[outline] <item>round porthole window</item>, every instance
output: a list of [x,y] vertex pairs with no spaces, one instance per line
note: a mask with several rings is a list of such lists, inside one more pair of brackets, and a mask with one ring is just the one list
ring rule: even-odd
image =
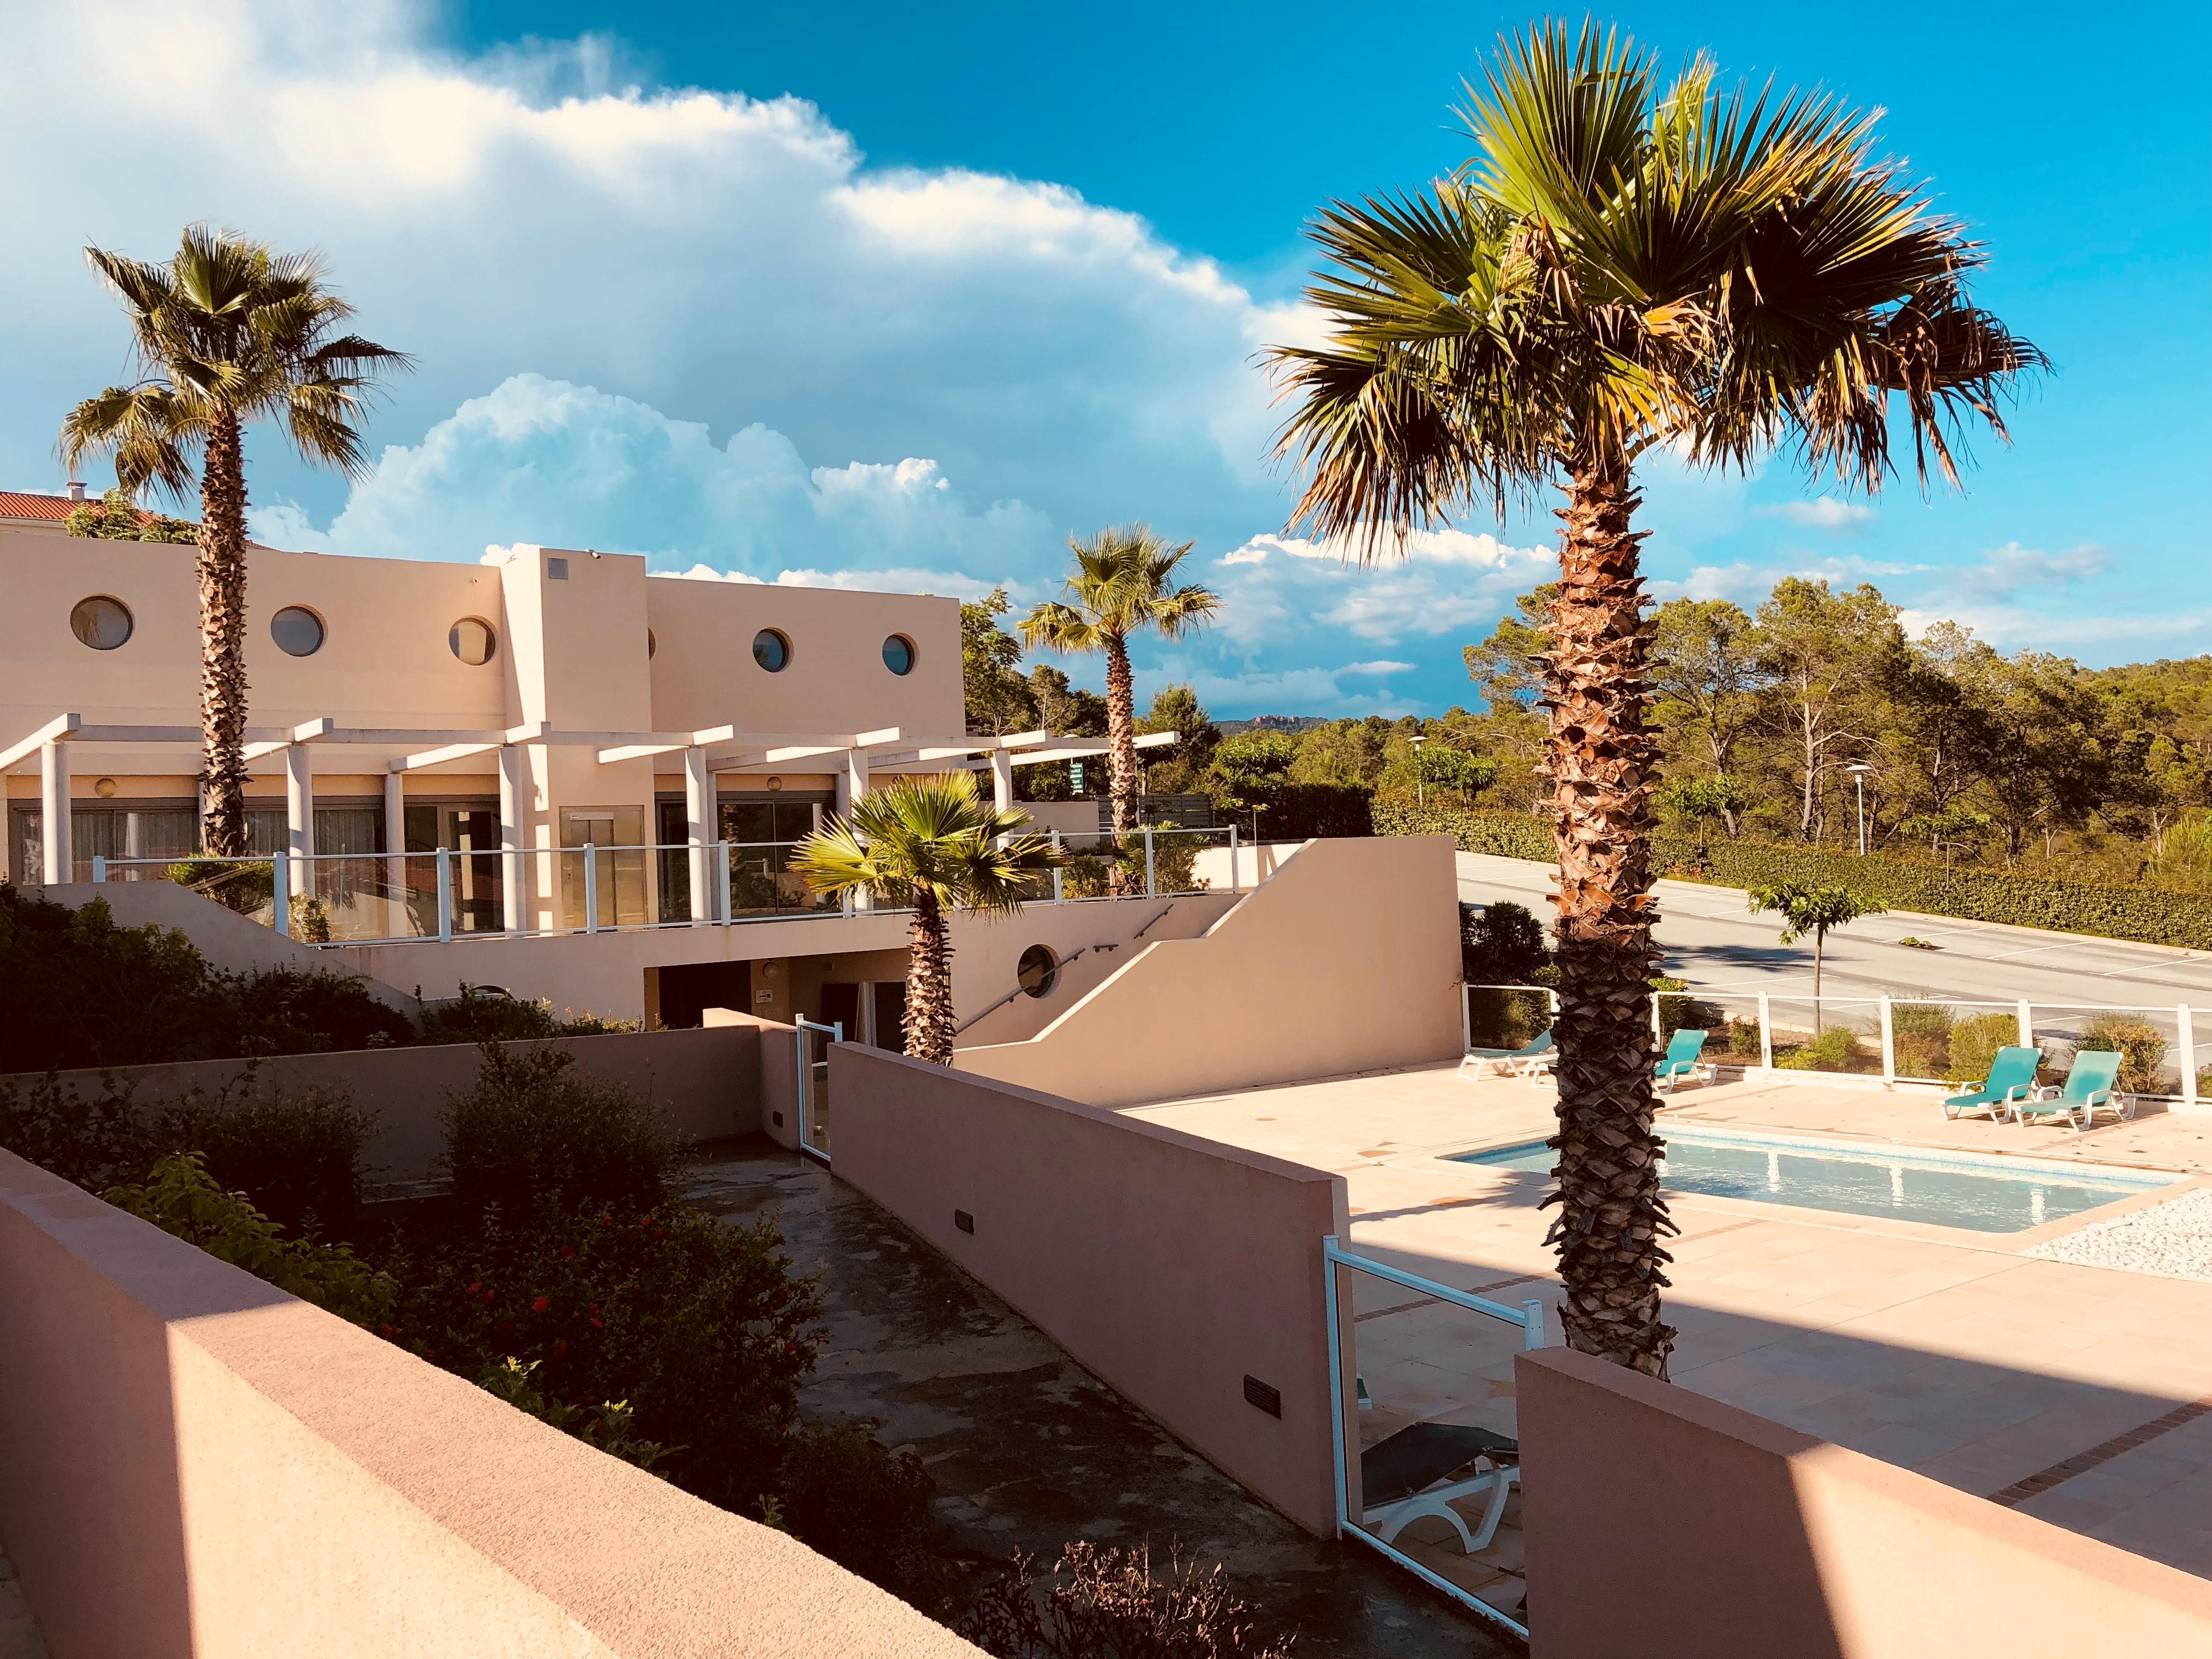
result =
[[882,648],[883,661],[894,675],[904,676],[910,672],[915,662],[915,651],[912,641],[902,635],[893,635],[884,640]]
[[490,624],[480,618],[466,617],[453,624],[449,633],[449,647],[457,659],[469,665],[482,665],[491,660],[496,651],[496,635]]
[[271,618],[270,637],[281,650],[295,658],[314,655],[325,641],[325,625],[318,614],[303,606],[288,606],[277,611]]
[[1031,998],[1042,998],[1050,994],[1056,983],[1059,960],[1050,948],[1042,945],[1035,945],[1024,951],[1018,961],[1017,975],[1018,987]]
[[787,637],[779,630],[769,629],[757,632],[752,645],[754,659],[764,671],[773,673],[782,672],[791,660],[792,648]]
[[70,613],[71,631],[81,642],[95,650],[107,651],[119,647],[131,638],[134,626],[131,612],[121,601],[107,595],[91,596],[78,602]]

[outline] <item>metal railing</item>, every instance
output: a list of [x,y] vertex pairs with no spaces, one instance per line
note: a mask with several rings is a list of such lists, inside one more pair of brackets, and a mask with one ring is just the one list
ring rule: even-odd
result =
[[[1544,1308],[1534,1297],[1513,1307],[1346,1250],[1333,1234],[1322,1239],[1335,1504],[1339,1536],[1354,1538],[1485,1619],[1528,1638],[1528,1626],[1480,1592],[1522,1585],[1512,1552],[1499,1547],[1512,1488],[1519,1483],[1517,1419],[1512,1402],[1512,1356],[1547,1346]],[[1409,1481],[1413,1491],[1369,1489],[1366,1452],[1377,1452],[1397,1431],[1443,1422],[1488,1437],[1480,1453],[1463,1445],[1436,1459],[1435,1480]],[[1462,1547],[1427,1551],[1433,1564],[1418,1559],[1395,1541],[1407,1525],[1427,1517],[1453,1527]],[[1365,1428],[1374,1420],[1376,1443],[1355,1461],[1348,1443],[1347,1416]],[[1431,1381],[1398,1389],[1401,1371],[1443,1378],[1463,1391],[1459,1398],[1437,1398]],[[1373,1285],[1392,1286],[1390,1304],[1362,1310],[1358,1303],[1362,1275]],[[1468,1314],[1477,1320],[1453,1340],[1435,1322]],[[1397,1352],[1384,1319],[1407,1321],[1405,1352]],[[1357,1410],[1347,1413],[1342,1380],[1347,1372],[1355,1379]],[[1435,1358],[1440,1334],[1457,1348],[1446,1360]],[[1479,1475],[1468,1473],[1479,1459],[1488,1467]],[[1346,1301],[1354,1311],[1351,1322],[1342,1316]]]
[[[2120,1093],[2195,1109],[2204,1099],[2212,1073],[2192,1006],[1876,996],[1814,996],[1806,993],[1692,986],[1650,994],[1654,1039],[1662,1046],[1680,1028],[1708,1031],[1701,1063],[1759,1070],[1780,1078],[1800,1073],[1859,1077],[1890,1085],[1950,1085],[1981,1080],[1997,1048],[2034,1047],[2043,1054],[2041,1080],[2055,1084],[2082,1049],[2118,1050],[2124,1055]],[[1510,1053],[1552,1025],[1559,1007],[1556,991],[1534,985],[1468,985],[1462,987],[1463,1045],[1469,1052]]]
[[[90,860],[93,883],[172,879],[302,943],[367,945],[462,939],[482,935],[526,937],[739,923],[900,908],[819,894],[790,865],[799,842],[717,842],[322,854],[263,853],[230,859],[193,855]],[[1053,837],[1069,856],[1029,902],[1073,902],[1089,897],[1167,897],[1219,889],[1242,892],[1247,881],[1239,834],[1233,826],[1212,831],[1153,827],[1126,836]],[[1123,890],[1114,890],[1114,865],[1123,869]]]

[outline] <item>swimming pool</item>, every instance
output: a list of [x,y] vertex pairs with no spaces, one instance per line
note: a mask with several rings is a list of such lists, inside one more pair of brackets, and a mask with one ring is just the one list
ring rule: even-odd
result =
[[[1749,1200],[1846,1213],[1892,1217],[1989,1233],[2017,1232],[2171,1184],[2178,1176],[1881,1146],[1843,1147],[1775,1137],[1662,1127],[1667,1146],[1662,1184],[1671,1191]],[[1548,1175],[1558,1155],[1540,1141],[1455,1155],[1450,1161]]]

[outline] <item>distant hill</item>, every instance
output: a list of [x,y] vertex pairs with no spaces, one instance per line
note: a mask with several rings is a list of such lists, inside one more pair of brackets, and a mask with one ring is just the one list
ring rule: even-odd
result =
[[1216,720],[1213,724],[1224,738],[1253,730],[1273,731],[1296,735],[1330,724],[1329,720],[1321,717],[1267,714],[1247,720]]

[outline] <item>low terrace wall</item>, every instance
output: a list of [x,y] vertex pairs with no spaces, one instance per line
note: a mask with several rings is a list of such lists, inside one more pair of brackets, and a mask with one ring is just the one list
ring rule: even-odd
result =
[[1534,1659],[2021,1659],[2212,1653],[2212,1583],[1700,1396],[1562,1348],[1516,1358],[1530,1625]]
[[831,1048],[830,1092],[834,1170],[1007,1301],[1096,1374],[1230,1475],[1317,1535],[1334,1534],[1334,1497],[1322,1238],[1349,1230],[1344,1178],[1094,1108],[851,1043]]
[[120,1212],[11,1155],[0,1152],[0,1529],[56,1659],[666,1659],[709,1654],[736,1659],[954,1659],[978,1650],[782,1534],[716,1509],[501,1403],[485,1392]]
[[[130,1088],[140,1106],[154,1106],[202,1091],[212,1095],[230,1088],[293,1091],[313,1086],[342,1090],[380,1116],[381,1128],[364,1154],[370,1182],[414,1181],[430,1176],[443,1145],[437,1120],[449,1094],[472,1086],[481,1061],[477,1045],[458,1044],[176,1063],[62,1073],[59,1079],[88,1100],[105,1092],[106,1078]],[[559,1049],[573,1054],[582,1075],[631,1087],[660,1109],[683,1139],[699,1140],[751,1133],[762,1127],[763,1030],[788,1033],[789,1028],[739,1016],[725,1027],[550,1039],[505,1045],[514,1050]],[[789,1070],[792,1050],[775,1052],[778,1065]],[[1,1081],[24,1087],[34,1079],[20,1076]]]

